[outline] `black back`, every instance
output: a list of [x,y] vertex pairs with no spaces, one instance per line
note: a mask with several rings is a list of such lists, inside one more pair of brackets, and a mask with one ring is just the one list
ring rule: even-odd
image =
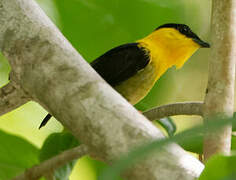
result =
[[107,81],[111,86],[115,86],[129,78],[145,67],[149,62],[150,60],[147,52],[143,49],[137,46],[139,44],[137,43],[128,43],[130,44],[125,44],[112,49],[96,59],[91,63],[91,66],[96,70],[98,74],[103,77],[103,79]]

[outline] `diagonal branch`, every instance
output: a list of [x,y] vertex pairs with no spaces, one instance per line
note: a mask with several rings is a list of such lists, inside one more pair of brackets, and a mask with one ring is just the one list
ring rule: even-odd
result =
[[[86,154],[88,151],[87,147],[85,145],[81,145],[81,146],[65,151],[62,153],[42,163],[27,170],[22,174],[12,179],[13,180],[19,180],[30,179],[35,180],[33,179],[38,179],[49,172],[52,172],[61,166],[75,159],[77,159]],[[177,103],[169,104],[165,105],[154,108],[143,113],[143,115],[147,117],[148,119],[152,121],[158,119],[169,116],[178,115],[202,115],[202,102],[179,102],[181,103]]]
[[154,108],[147,111],[143,112],[143,115],[147,117],[150,121],[153,121],[162,118],[170,116],[179,115],[202,115],[202,109],[203,103],[201,102],[181,102],[177,103],[169,104],[157,107]]
[[0,89],[0,115],[2,115],[13,110],[29,101],[29,98],[25,96],[23,92],[18,89],[17,89],[13,86],[11,82],[1,88]]
[[67,150],[58,155],[53,157],[53,158],[47,160],[38,165],[34,166],[31,168],[27,170],[22,174],[12,179],[13,180],[25,180],[29,179],[32,180],[36,180],[38,179],[49,172],[53,172],[53,171],[71,161],[79,158],[87,154],[88,153],[88,149],[87,146],[83,145],[80,145],[80,146]]

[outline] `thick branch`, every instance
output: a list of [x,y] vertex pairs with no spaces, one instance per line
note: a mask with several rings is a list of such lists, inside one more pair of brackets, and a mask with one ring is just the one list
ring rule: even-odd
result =
[[18,89],[15,88],[12,84],[13,83],[9,83],[1,88],[0,89],[0,115],[2,115],[13,110],[29,101],[29,98],[25,96],[23,92],[22,92]]
[[[212,9],[212,24],[211,26],[212,30],[211,34],[212,48],[210,61],[209,66],[208,93],[206,94],[205,101],[204,109],[203,109],[205,120],[206,121],[210,119],[214,120],[216,116],[225,118],[233,116],[234,94],[235,66],[236,48],[235,26],[236,26],[235,19],[236,21],[236,2],[233,0],[213,0]],[[216,132],[212,133],[208,133],[205,137],[204,146],[204,154],[206,159],[212,155],[216,153],[223,153],[230,154],[231,136],[231,126],[226,126]]]
[[13,180],[36,180],[38,179],[49,172],[53,172],[53,171],[71,161],[79,158],[87,154],[88,153],[88,149],[85,145],[81,145],[72,149],[67,150],[56,156],[50,159],[45,161],[40,164],[33,167],[27,170],[22,174],[12,179]]
[[[68,129],[73,133],[75,137],[88,146],[92,155],[107,162],[109,162],[117,158],[122,154],[143,143],[164,137],[162,133],[149,121],[139,113],[124,99],[103,80],[98,75],[83,59],[68,42],[33,0],[0,0],[0,47],[4,55],[10,62],[12,69],[12,80],[20,86],[23,90],[44,107]],[[192,180],[199,176],[203,166],[196,158],[189,158],[189,155],[177,145],[173,144],[162,148],[165,155],[159,156],[157,155],[143,161],[132,168],[126,173],[130,180],[134,179],[137,180],[144,179],[155,180],[171,179]],[[189,159],[187,164],[183,159]]]
[[181,102],[177,103],[169,104],[153,108],[153,109],[143,112],[143,115],[147,117],[150,121],[153,121],[162,118],[170,116],[179,115],[202,115],[202,109],[203,103],[201,102]]

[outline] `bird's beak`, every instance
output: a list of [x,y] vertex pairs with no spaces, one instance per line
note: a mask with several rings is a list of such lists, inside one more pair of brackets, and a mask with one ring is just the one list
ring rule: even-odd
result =
[[200,45],[200,47],[205,48],[210,48],[210,44],[201,40],[202,39],[198,39],[194,38],[193,41]]

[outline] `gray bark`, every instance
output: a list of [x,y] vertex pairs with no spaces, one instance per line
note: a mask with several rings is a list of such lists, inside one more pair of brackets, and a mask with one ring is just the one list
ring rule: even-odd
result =
[[[205,119],[205,121],[212,120],[219,118],[228,118],[232,117],[233,113],[234,103],[234,92],[235,70],[236,44],[236,36],[235,32],[236,20],[236,2],[233,0],[213,0],[212,9],[211,42],[212,40],[211,56],[209,64],[209,69],[208,90],[204,102],[203,112]],[[210,132],[205,136],[204,147],[204,155],[206,159],[215,154],[216,153],[223,153],[228,154],[230,153],[231,139],[231,126],[225,126],[215,132]]]
[[[74,136],[88,146],[90,150],[90,154],[99,159],[108,162],[117,158],[123,153],[128,152],[130,149],[143,143],[164,137],[161,132],[138,112],[103,80],[97,74],[83,59],[52,23],[34,1],[30,0],[0,0],[0,48],[4,55],[9,61],[12,68],[11,80],[18,85],[22,92],[30,98],[40,104],[46,109],[74,134]],[[199,176],[203,166],[199,161],[191,156],[177,145],[173,144],[164,148],[163,152],[143,161],[127,172],[126,177],[137,180],[141,179],[156,180],[172,179],[173,180],[192,180]]]
[[203,103],[201,102],[179,102],[177,103],[169,104],[157,107],[154,108],[147,111],[143,112],[143,115],[149,119],[151,121],[166,117],[170,116],[179,115],[197,115],[202,116],[202,109]]
[[13,110],[27,102],[30,98],[26,95],[19,89],[13,86],[13,83],[8,83],[8,84],[1,88],[0,89],[0,115],[2,115]]

